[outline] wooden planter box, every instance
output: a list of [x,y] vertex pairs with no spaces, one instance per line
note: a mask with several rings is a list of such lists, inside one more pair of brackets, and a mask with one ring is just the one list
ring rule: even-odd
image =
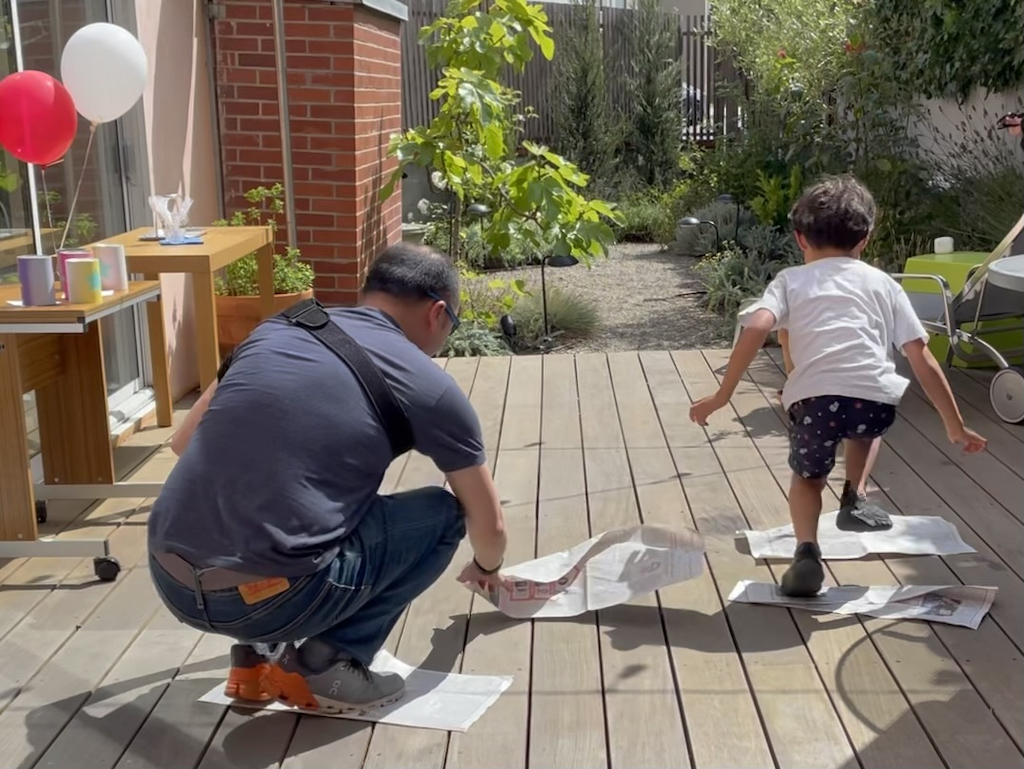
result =
[[[261,320],[260,311],[260,301],[258,296],[217,296],[216,297],[218,341],[222,356],[232,350],[239,344],[254,330]],[[314,292],[311,289],[303,292],[274,295],[273,313],[279,313],[298,302],[312,297]]]

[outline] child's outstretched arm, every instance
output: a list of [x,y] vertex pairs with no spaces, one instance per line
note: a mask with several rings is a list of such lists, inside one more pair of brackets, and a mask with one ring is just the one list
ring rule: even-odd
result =
[[705,426],[711,414],[727,405],[736,387],[746,371],[764,345],[768,335],[776,323],[776,317],[771,311],[763,308],[754,312],[747,321],[738,341],[732,353],[717,394],[699,400],[692,405],[689,416],[692,421]]
[[950,441],[962,446],[967,453],[973,453],[983,450],[987,444],[987,440],[965,426],[947,379],[944,373],[923,339],[916,339],[904,344],[903,350],[909,361],[915,376],[943,420],[947,435]]

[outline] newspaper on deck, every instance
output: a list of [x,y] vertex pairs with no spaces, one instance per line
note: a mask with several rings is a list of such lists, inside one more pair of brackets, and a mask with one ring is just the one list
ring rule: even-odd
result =
[[825,588],[815,598],[793,598],[783,595],[776,584],[740,581],[729,596],[729,601],[762,604],[847,615],[856,614],[893,619],[910,619],[949,624],[977,629],[993,603],[997,591],[996,587],[964,586],[842,586]]
[[[892,516],[892,528],[884,531],[850,532],[841,531],[836,526],[837,512],[820,516],[818,541],[824,560],[858,559],[869,554],[945,555],[977,552],[963,541],[954,525],[940,517],[928,516]],[[748,540],[751,556],[757,559],[788,559],[792,557],[797,544],[791,524],[772,529],[756,531],[746,530],[737,533]]]
[[478,588],[473,589],[483,595],[503,613],[515,619],[568,617],[621,604],[633,598],[698,576],[703,568],[704,547],[702,538],[694,531],[686,529],[677,530],[655,525],[640,525],[610,530],[571,549],[504,569],[502,573],[508,580],[507,587],[485,593]]
[[261,702],[234,700],[224,695],[224,684],[220,683],[200,698],[200,702],[253,709],[298,713],[419,728],[464,732],[485,712],[512,683],[512,676],[463,675],[414,668],[398,660],[386,651],[380,651],[373,661],[371,669],[383,672],[396,672],[405,679],[406,690],[402,698],[396,702],[381,708],[359,713],[332,714],[292,707],[277,701]]

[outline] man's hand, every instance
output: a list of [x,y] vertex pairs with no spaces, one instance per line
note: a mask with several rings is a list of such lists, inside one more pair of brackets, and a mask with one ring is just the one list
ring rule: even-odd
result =
[[961,446],[965,453],[970,454],[977,453],[984,450],[987,445],[987,439],[965,426],[962,425],[957,428],[947,431],[948,438],[953,443]]
[[486,592],[495,589],[504,588],[507,584],[507,580],[498,572],[487,574],[480,570],[480,569],[472,559],[463,569],[457,578],[459,582],[471,587],[475,586]]
[[713,395],[701,399],[695,402],[691,407],[689,414],[690,420],[703,426],[707,425],[708,419],[713,413],[719,410],[728,404],[728,399],[719,391]]

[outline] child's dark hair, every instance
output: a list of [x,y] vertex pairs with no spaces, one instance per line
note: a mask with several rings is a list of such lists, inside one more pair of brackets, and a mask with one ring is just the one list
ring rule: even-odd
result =
[[874,226],[876,209],[874,200],[869,190],[851,175],[826,177],[805,190],[790,212],[789,218],[794,230],[801,233],[812,247],[851,250],[870,235]]

